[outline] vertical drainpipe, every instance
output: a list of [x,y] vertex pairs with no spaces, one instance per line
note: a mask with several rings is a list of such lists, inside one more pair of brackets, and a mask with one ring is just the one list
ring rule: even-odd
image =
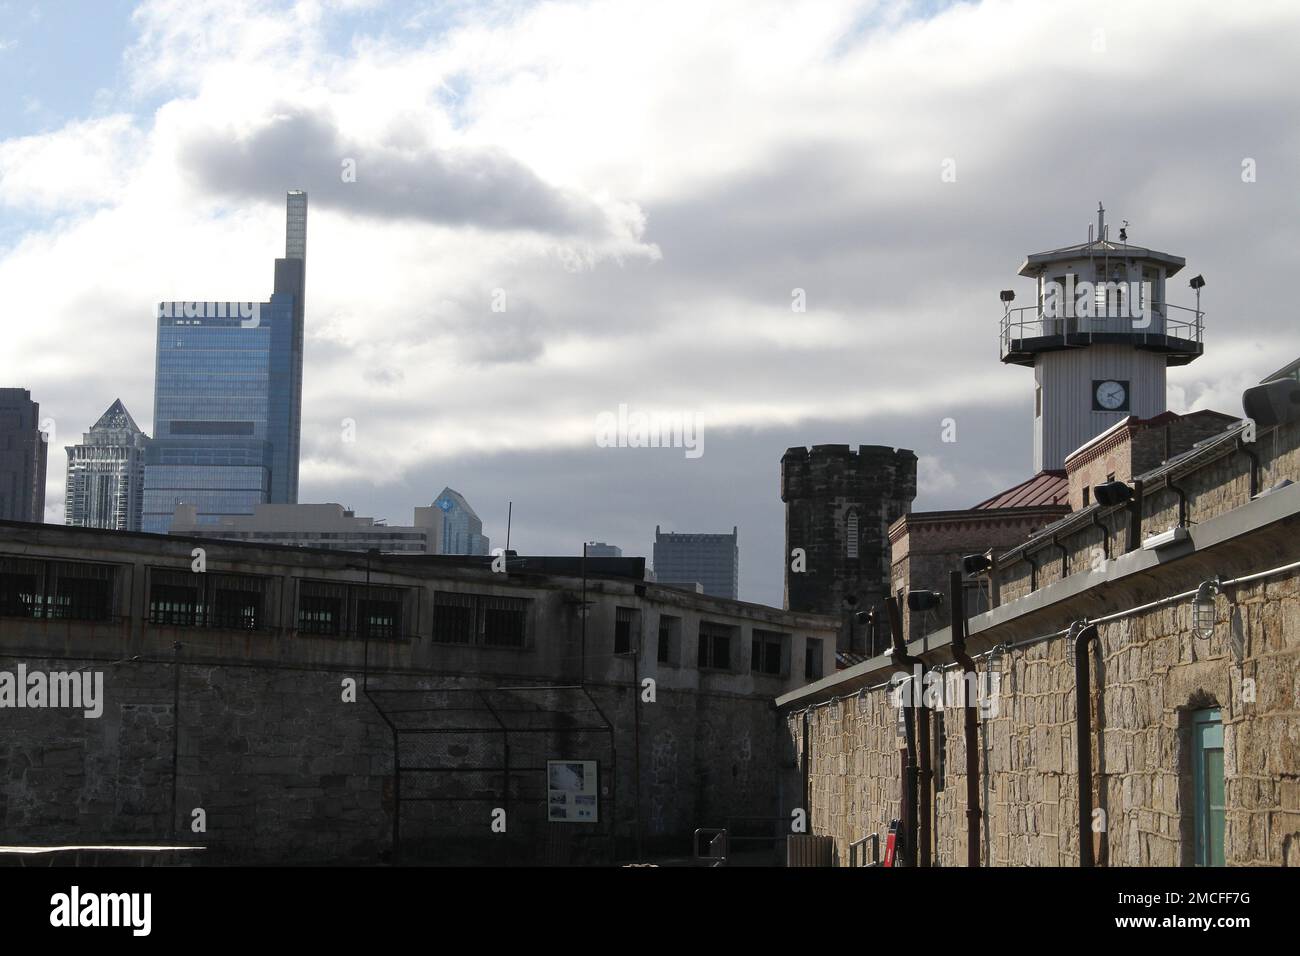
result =
[[1257,453],[1248,447],[1243,438],[1239,436],[1238,441],[1238,450],[1247,456],[1250,462],[1249,473],[1249,496],[1252,500],[1259,492],[1260,459]]
[[977,669],[973,659],[966,651],[966,634],[967,620],[962,599],[962,574],[954,570],[950,574],[950,636],[952,657],[963,669],[964,704],[963,708],[966,767],[967,866],[980,867],[980,828],[978,716],[974,697],[977,684]]
[[[912,707],[904,705],[906,760],[903,770],[901,800],[902,820],[905,837],[903,858],[908,865],[915,865],[917,857],[917,791],[918,787],[915,728],[916,719]],[[890,623],[892,647],[891,661],[896,667],[904,669],[914,663],[920,663],[919,659],[907,654],[903,636],[901,615],[897,603],[897,598],[891,595],[885,601]],[[916,700],[915,694],[911,700],[914,705]]]
[[807,832],[811,833],[810,768],[810,761],[809,746],[810,742],[809,725],[809,707],[805,707],[802,713],[802,808],[805,813],[805,821],[807,825]]
[[[918,817],[917,867],[929,867],[931,863],[932,809],[932,781],[933,777],[931,753],[932,743],[930,728],[930,712],[924,701],[924,684],[922,680],[920,688],[914,687],[914,692],[918,693],[921,700],[913,699],[917,706],[917,739],[919,758]],[[926,673],[922,664],[922,676]]]
[[1167,488],[1175,493],[1178,499],[1178,527],[1182,528],[1187,526],[1187,496],[1185,490],[1179,486],[1174,484],[1172,479],[1166,478],[1166,484]]
[[178,766],[180,719],[179,703],[180,689],[180,655],[182,643],[177,641],[173,643],[174,656],[173,671],[173,708],[171,790],[171,842],[176,843],[178,826],[177,815],[177,800]]
[[1128,504],[1129,518],[1129,528],[1126,543],[1126,553],[1134,551],[1140,546],[1141,540],[1143,493],[1143,483],[1140,479],[1133,481],[1134,493]]
[[996,548],[991,548],[989,552],[991,563],[989,574],[990,578],[990,604],[992,608],[996,608],[1000,606],[1000,570]]
[[633,697],[632,701],[634,721],[634,762],[633,769],[635,840],[635,849],[638,862],[644,859],[642,851],[641,777],[640,723],[641,709],[641,698],[640,679],[642,656],[642,646],[645,640],[644,634],[645,630],[644,624],[645,616],[643,607],[641,617],[641,627],[637,637],[637,645],[634,658],[634,672],[632,684]]
[[1076,737],[1079,825],[1080,867],[1094,867],[1095,863],[1091,834],[1092,812],[1092,779],[1090,697],[1090,670],[1089,647],[1099,641],[1099,633],[1095,624],[1086,624],[1075,636],[1076,716]]

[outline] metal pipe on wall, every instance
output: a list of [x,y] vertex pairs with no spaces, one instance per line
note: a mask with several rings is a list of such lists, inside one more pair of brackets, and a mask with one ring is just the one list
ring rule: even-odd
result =
[[950,647],[954,660],[962,667],[964,678],[964,736],[966,756],[966,768],[967,866],[980,867],[980,825],[981,817],[979,785],[978,715],[974,698],[978,672],[974,661],[966,649],[967,616],[962,598],[963,592],[961,571],[952,571],[950,575]]
[[[917,794],[918,780],[915,717],[912,707],[903,706],[906,758],[901,781],[901,809],[904,834],[903,859],[909,865],[915,865],[918,842],[917,825]],[[902,620],[896,597],[890,596],[885,601],[891,632],[892,651],[891,660],[896,667],[905,668],[920,660],[907,654],[903,637]]]
[[1081,628],[1075,636],[1076,716],[1076,737],[1079,825],[1080,867],[1094,867],[1095,863],[1091,834],[1092,812],[1092,775],[1090,697],[1090,671],[1089,648],[1099,641],[1099,632],[1096,624],[1087,624]]

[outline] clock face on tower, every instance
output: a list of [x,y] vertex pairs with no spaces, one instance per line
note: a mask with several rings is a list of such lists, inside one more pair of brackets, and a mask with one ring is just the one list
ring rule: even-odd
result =
[[1093,411],[1129,411],[1129,381],[1101,380],[1093,382]]

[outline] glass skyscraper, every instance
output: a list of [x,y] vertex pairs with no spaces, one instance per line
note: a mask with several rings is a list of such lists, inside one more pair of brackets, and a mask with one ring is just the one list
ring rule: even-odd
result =
[[178,504],[194,505],[199,523],[217,523],[222,516],[252,514],[257,503],[297,503],[301,423],[301,391],[304,327],[305,246],[307,193],[293,190],[287,197],[286,256],[275,261],[274,289],[269,302],[166,302],[159,305],[153,439],[146,457],[142,531],[166,534]]
[[433,504],[443,515],[440,554],[487,555],[489,548],[489,539],[482,534],[482,521],[462,494],[446,486]]
[[657,525],[653,553],[655,579],[658,583],[693,586],[697,584],[701,585],[705,594],[732,599],[738,599],[738,532],[735,526],[731,534],[693,533],[663,533]]
[[65,524],[71,526],[138,531],[141,524],[145,457],[148,441],[120,400],[114,402],[78,444],[65,447],[68,458],[65,497]]
[[20,388],[0,388],[0,520],[40,523],[44,521],[45,490],[48,444],[42,431],[38,403],[32,401],[30,391]]

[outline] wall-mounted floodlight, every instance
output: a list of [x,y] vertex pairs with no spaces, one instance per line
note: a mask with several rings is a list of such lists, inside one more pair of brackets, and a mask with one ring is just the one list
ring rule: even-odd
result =
[[1207,640],[1213,636],[1217,618],[1215,596],[1218,591],[1218,584],[1213,581],[1202,582],[1198,588],[1193,601],[1193,633],[1198,639]]
[[976,575],[985,573],[991,570],[993,562],[991,556],[987,554],[971,554],[963,557],[962,562],[965,575]]
[[1015,295],[1014,290],[1002,290],[1000,293],[1000,300],[1005,303],[1009,303],[1015,300]]
[[1143,540],[1141,546],[1143,550],[1155,551],[1174,546],[1180,544],[1189,539],[1190,534],[1187,528],[1182,526],[1177,526],[1160,533],[1149,536]]
[[1260,429],[1288,423],[1300,417],[1300,381],[1290,378],[1283,378],[1246,389],[1242,397],[1243,408],[1247,417],[1251,418]]
[[941,605],[943,601],[943,596],[941,592],[921,589],[913,589],[908,592],[907,601],[909,609],[915,612],[927,612],[933,610]]
[[1131,500],[1134,493],[1130,486],[1120,481],[1110,481],[1093,487],[1093,497],[1101,505],[1107,507],[1123,504]]

